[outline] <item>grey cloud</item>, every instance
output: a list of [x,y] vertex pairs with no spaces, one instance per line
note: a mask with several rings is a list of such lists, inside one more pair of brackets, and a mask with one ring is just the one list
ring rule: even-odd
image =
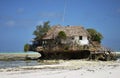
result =
[[117,8],[117,13],[120,13],[120,7],[118,10]]
[[24,13],[24,8],[18,8],[17,11],[18,14],[20,14]]
[[0,19],[5,20],[9,20],[14,18],[11,16],[9,16],[5,15],[7,16],[3,15],[3,17],[1,14]]
[[14,26],[15,25],[15,21],[14,20],[10,20],[5,23],[7,26]]
[[38,15],[43,18],[61,18],[62,16],[62,14],[61,13],[53,12],[41,12],[43,13],[39,13]]

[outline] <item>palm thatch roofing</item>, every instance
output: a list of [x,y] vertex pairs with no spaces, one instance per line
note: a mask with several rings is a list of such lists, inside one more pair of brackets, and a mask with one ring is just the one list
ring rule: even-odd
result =
[[64,31],[67,37],[81,36],[87,36],[88,38],[89,34],[86,29],[83,28],[85,27],[79,26],[52,26],[51,28],[46,34],[43,38],[44,39],[54,39],[59,35],[57,34],[61,31]]

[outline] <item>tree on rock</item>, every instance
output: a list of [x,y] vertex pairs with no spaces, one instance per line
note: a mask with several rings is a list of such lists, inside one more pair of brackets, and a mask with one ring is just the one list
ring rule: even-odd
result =
[[43,25],[40,25],[36,26],[36,30],[33,32],[33,36],[34,34],[35,36],[36,41],[37,39],[41,39],[50,28],[50,24],[49,23],[51,22],[48,21],[46,22],[44,22]]
[[90,37],[91,41],[96,41],[100,43],[101,43],[101,41],[103,38],[102,34],[97,31],[94,29],[87,29],[87,30],[89,33],[91,37],[91,39]]
[[61,39],[66,39],[67,38],[65,32],[64,31],[60,31],[58,34],[58,37]]
[[57,35],[56,40],[58,44],[62,44],[62,41],[66,40],[67,37],[65,32],[64,31],[60,31],[58,34],[58,37]]
[[25,52],[29,51],[30,47],[29,44],[25,44],[24,47],[24,52]]

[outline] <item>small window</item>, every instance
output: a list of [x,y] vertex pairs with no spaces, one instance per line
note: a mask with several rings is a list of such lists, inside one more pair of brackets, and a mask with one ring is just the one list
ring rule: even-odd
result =
[[72,37],[72,40],[74,40],[74,37]]
[[79,40],[82,40],[82,36],[79,36]]
[[87,37],[87,41],[88,40],[91,38]]

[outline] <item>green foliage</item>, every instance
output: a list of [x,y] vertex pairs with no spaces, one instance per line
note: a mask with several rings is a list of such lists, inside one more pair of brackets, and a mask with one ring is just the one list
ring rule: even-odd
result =
[[30,47],[29,44],[25,44],[24,47],[24,52],[25,52],[29,51]]
[[67,37],[64,31],[60,31],[58,34],[58,37],[61,39],[66,39]]
[[101,41],[103,38],[102,34],[100,33],[94,29],[87,29],[87,30],[89,33],[91,37],[90,39],[93,41],[99,41],[97,42],[101,43]]
[[41,39],[50,28],[50,24],[49,23],[51,22],[48,21],[46,22],[44,22],[43,25],[40,25],[36,26],[36,29],[33,33],[33,35],[37,36],[34,38],[36,39]]

